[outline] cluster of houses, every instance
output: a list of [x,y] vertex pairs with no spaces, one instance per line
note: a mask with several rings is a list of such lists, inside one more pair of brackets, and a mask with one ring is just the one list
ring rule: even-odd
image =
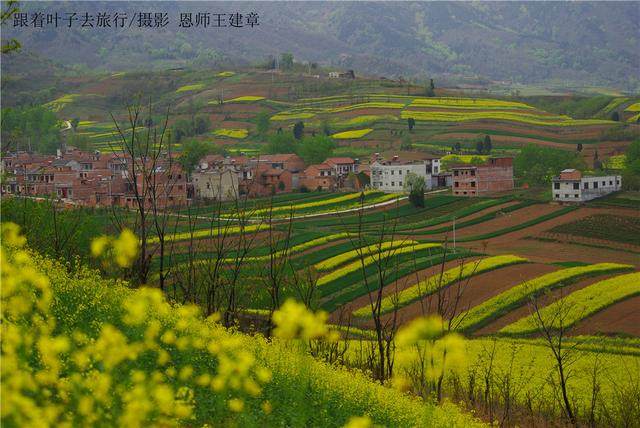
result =
[[[295,191],[335,191],[371,188],[390,193],[398,193],[406,190],[406,178],[411,173],[423,178],[426,190],[451,187],[454,196],[472,197],[508,191],[514,188],[513,163],[510,157],[494,157],[479,165],[452,165],[447,172],[442,171],[441,159],[418,152],[404,152],[386,157],[377,152],[364,162],[348,157],[331,157],[318,164],[308,165],[296,154],[263,155],[254,157],[207,155],[198,162],[191,174],[186,173],[178,161],[177,154],[166,154],[152,161],[136,159],[117,153],[84,152],[71,147],[54,155],[40,155],[23,152],[10,154],[2,158],[2,193],[29,196],[53,196],[68,203],[87,206],[113,206],[136,207],[142,198],[154,197],[154,205],[161,207],[186,205],[190,199],[215,200],[231,200],[241,196],[256,197]],[[582,202],[619,190],[621,185],[621,176],[585,177],[577,170],[565,170],[552,180],[553,199],[562,202]]]

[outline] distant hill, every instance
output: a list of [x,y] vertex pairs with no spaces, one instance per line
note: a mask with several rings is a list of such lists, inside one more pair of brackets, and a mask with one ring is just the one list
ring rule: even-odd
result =
[[[11,21],[2,36],[15,35],[22,42],[24,49],[65,65],[78,64],[111,70],[161,68],[184,65],[244,65],[264,61],[268,56],[290,51],[297,60],[314,62],[342,69],[354,69],[360,73],[394,76],[436,77],[442,79],[478,78],[519,83],[557,83],[608,86],[629,91],[640,91],[640,47],[638,33],[640,10],[637,2],[436,2],[432,3],[374,2],[205,3],[131,3],[73,2],[69,3],[22,3],[22,9],[79,13],[126,12],[131,16],[135,11],[168,12],[172,22],[163,30],[67,29],[14,31]],[[201,12],[221,13],[257,11],[261,24],[253,29],[180,29],[177,24],[179,12]],[[29,69],[11,60],[3,58],[3,71],[18,72]]]

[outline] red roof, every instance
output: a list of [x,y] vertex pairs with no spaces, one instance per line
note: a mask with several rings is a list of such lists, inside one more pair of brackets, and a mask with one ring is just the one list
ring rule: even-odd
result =
[[334,157],[330,158],[326,158],[325,163],[330,165],[345,164],[351,164],[355,163],[354,159],[353,159],[349,157]]

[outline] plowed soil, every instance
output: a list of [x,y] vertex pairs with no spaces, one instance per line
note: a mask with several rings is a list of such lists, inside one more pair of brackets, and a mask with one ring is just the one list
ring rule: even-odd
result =
[[582,320],[573,327],[570,332],[571,335],[614,334],[619,334],[621,333],[636,336],[640,336],[640,296],[636,296],[617,303],[589,317]]

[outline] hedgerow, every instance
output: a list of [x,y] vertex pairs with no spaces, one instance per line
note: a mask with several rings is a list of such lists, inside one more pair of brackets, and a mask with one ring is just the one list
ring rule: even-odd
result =
[[[640,294],[640,272],[634,272],[601,281],[576,291],[545,307],[540,310],[540,317],[548,323],[550,328],[556,328],[560,327],[559,323],[562,322],[564,328],[570,327],[579,321],[592,315],[599,311],[620,301]],[[508,334],[529,334],[538,331],[537,315],[533,314],[517,321],[501,329],[499,333]]]
[[453,323],[459,329],[464,330],[477,328],[509,312],[515,307],[524,304],[530,296],[534,296],[547,290],[568,285],[586,276],[616,272],[633,269],[631,265],[612,263],[601,263],[592,265],[573,267],[568,268],[546,274],[521,283],[500,294],[485,301],[457,317]]
[[[417,300],[442,288],[475,275],[510,265],[528,262],[526,258],[513,255],[501,255],[492,257],[485,258],[478,261],[466,263],[443,272],[442,277],[438,274],[431,277],[401,291],[396,295],[385,297],[382,301],[382,306],[381,313],[388,313],[392,311],[396,308],[402,308]],[[368,306],[355,310],[354,315],[360,317],[364,317],[370,315]]]

